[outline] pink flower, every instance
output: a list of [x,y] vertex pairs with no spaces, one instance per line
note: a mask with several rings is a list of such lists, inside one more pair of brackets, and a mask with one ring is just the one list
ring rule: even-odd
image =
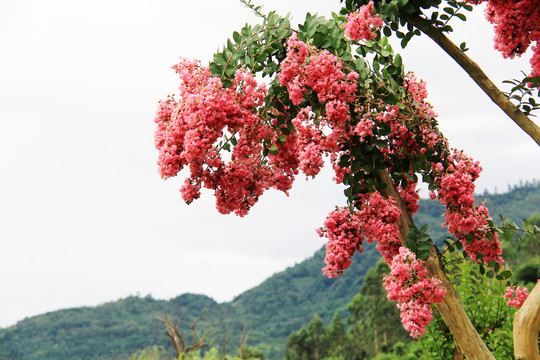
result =
[[520,56],[527,51],[532,42],[536,42],[536,46],[532,46],[533,55],[530,61],[532,68],[532,76],[540,76],[540,50],[538,44],[540,37],[540,3],[536,0],[469,0],[470,3],[477,4],[484,2],[488,3],[485,11],[486,19],[494,25],[495,36],[494,37],[495,48],[500,51],[505,58],[513,58],[517,55]]
[[423,262],[417,259],[414,253],[404,247],[399,247],[399,254],[395,256],[390,264],[391,274],[383,278],[388,299],[399,303],[397,305],[401,312],[401,318],[405,329],[409,331],[412,337],[418,337],[424,334],[426,328],[432,317],[431,304],[442,302],[446,292],[442,286],[442,282],[436,278],[426,278],[427,273],[423,266]]
[[361,206],[358,215],[361,221],[361,228],[366,237],[366,240],[370,243],[376,240],[377,244],[377,248],[387,263],[390,263],[396,254],[398,254],[401,243],[399,237],[399,228],[398,221],[401,215],[401,211],[392,197],[385,198],[377,191],[371,194],[367,194],[360,198],[358,202]]
[[373,16],[374,9],[373,5],[375,4],[371,1],[366,5],[362,5],[358,13],[352,13],[348,16],[344,31],[345,35],[350,39],[354,41],[363,40],[373,40],[377,35],[373,32],[384,25],[383,21],[377,15]]
[[502,251],[497,232],[488,224],[491,220],[488,210],[483,204],[475,205],[474,191],[475,187],[474,182],[479,176],[482,169],[479,164],[468,157],[462,152],[454,151],[448,158],[448,167],[443,171],[438,167],[434,173],[434,177],[438,187],[438,194],[430,193],[432,200],[436,195],[446,208],[444,226],[448,227],[448,231],[456,236],[462,243],[465,251],[474,261],[478,261],[477,254],[482,252],[484,264],[488,264],[492,259],[502,265]]
[[521,307],[528,296],[528,289],[523,287],[517,286],[515,287],[507,287],[505,291],[505,298],[508,298],[509,300],[507,303],[508,306],[512,306],[516,308],[520,308]]
[[324,274],[330,278],[339,276],[346,269],[350,266],[352,257],[356,251],[362,252],[362,241],[364,237],[360,231],[360,221],[357,212],[351,212],[349,208],[342,208],[331,212],[324,223],[324,227],[318,230],[319,236],[328,238],[328,242],[326,246],[326,256],[324,260],[327,265],[322,269]]
[[[200,197],[200,188],[205,187],[214,190],[218,210],[223,213],[233,212],[240,216],[245,215],[266,189],[273,187],[286,193],[290,188],[298,171],[298,150],[292,145],[296,140],[296,136],[287,137],[287,142],[278,144],[278,155],[270,155],[266,160],[262,155],[264,150],[263,141],[269,139],[275,142],[278,136],[271,126],[258,117],[257,111],[262,104],[267,93],[265,85],[259,85],[251,74],[237,72],[231,87],[224,88],[219,78],[212,76],[207,67],[202,67],[197,61],[182,59],[173,68],[181,78],[178,102],[169,97],[159,103],[155,120],[157,127],[155,134],[155,145],[159,152],[158,163],[160,174],[165,178],[174,176],[185,167],[189,168],[190,174],[181,189],[183,199],[188,203]],[[232,148],[230,161],[224,161],[220,153],[231,136],[235,137],[236,144]]]

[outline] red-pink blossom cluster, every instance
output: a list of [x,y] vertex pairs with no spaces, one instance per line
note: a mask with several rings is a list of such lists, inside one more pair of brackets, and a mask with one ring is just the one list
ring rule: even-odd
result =
[[317,230],[318,234],[322,237],[327,237],[328,241],[326,247],[326,255],[324,260],[327,265],[322,269],[324,274],[330,278],[339,276],[346,269],[350,266],[352,257],[356,251],[363,252],[361,245],[364,238],[360,230],[360,225],[361,221],[356,211],[352,211],[348,208],[337,209],[329,214],[324,223],[324,227]]
[[386,111],[381,112],[376,116],[379,122],[390,124],[391,132],[388,137],[390,145],[387,149],[382,149],[386,153],[392,153],[401,157],[412,156],[426,153],[428,149],[434,152],[434,148],[439,144],[447,145],[446,139],[442,136],[434,125],[433,119],[437,116],[433,110],[431,105],[427,100],[427,92],[425,86],[425,82],[417,80],[413,73],[408,73],[405,77],[405,87],[410,98],[409,101],[414,104],[414,113],[410,114],[401,111],[399,107],[394,105],[386,107]]
[[[163,178],[174,176],[185,166],[189,167],[191,173],[180,190],[184,199],[188,203],[200,196],[200,188],[204,186],[215,191],[218,210],[223,213],[234,212],[242,217],[256,201],[263,191],[271,187],[287,192],[290,188],[297,172],[298,161],[296,152],[291,144],[295,139],[294,135],[285,143],[280,145],[279,155],[269,156],[270,162],[262,162],[263,140],[275,141],[277,135],[274,130],[257,115],[257,108],[262,105],[266,90],[264,85],[258,85],[253,76],[238,71],[231,87],[225,88],[218,77],[212,76],[207,67],[201,67],[197,61],[182,59],[174,68],[181,78],[179,100],[175,101],[170,97],[160,102],[155,119],[157,126],[155,137],[155,145],[159,152],[159,170]],[[230,162],[225,162],[219,153],[231,137],[235,137],[237,143],[233,148]]]
[[363,195],[357,204],[360,209],[352,211],[348,208],[339,209],[331,212],[324,223],[324,227],[317,230],[319,236],[328,238],[325,261],[327,266],[323,268],[323,273],[329,277],[338,277],[351,263],[351,259],[356,250],[362,251],[361,244],[365,237],[368,242],[377,241],[376,247],[389,264],[398,252],[401,245],[399,238],[399,229],[397,222],[402,213],[393,198],[384,198],[378,191],[371,194]]
[[[298,39],[294,33],[287,42],[287,57],[282,61],[280,72],[278,77],[281,84],[287,86],[289,97],[295,105],[300,104],[304,99],[305,94],[311,89],[317,94],[318,99],[321,103],[336,102],[346,105],[354,100],[357,87],[356,81],[358,74],[353,71],[346,74],[342,69],[342,63],[340,59],[326,50],[320,51],[314,47],[309,45]],[[334,107],[341,106],[335,103]]]
[[[493,259],[502,265],[502,249],[497,234],[487,222],[491,220],[488,210],[483,204],[475,206],[474,191],[475,187],[474,183],[482,169],[478,163],[469,158],[462,152],[455,151],[452,155],[448,156],[448,167],[442,172],[435,171],[435,179],[437,183],[439,200],[446,208],[444,226],[448,226],[448,231],[456,236],[462,243],[467,254],[474,260],[478,260],[478,253],[482,253],[483,261],[487,264]],[[436,195],[432,194],[432,198]]]
[[376,246],[386,262],[390,263],[395,255],[397,255],[401,244],[399,237],[400,232],[398,222],[401,215],[401,211],[392,197],[384,198],[377,190],[373,193],[364,195],[357,203],[361,203],[361,207],[359,211],[359,217],[361,220],[361,227],[366,239],[370,243],[376,240],[377,244]]
[[529,295],[528,290],[527,288],[518,286],[514,286],[516,287],[506,287],[505,293],[504,297],[509,299],[507,303],[508,306],[512,306],[516,308],[520,308]]
[[[350,112],[350,103],[354,101],[357,88],[356,80],[359,75],[355,72],[344,73],[340,59],[325,50],[321,51],[301,41],[293,34],[287,43],[287,56],[282,62],[278,78],[281,84],[287,86],[289,97],[294,105],[300,105],[305,99],[306,94],[310,91],[317,95],[317,101],[324,105],[324,112],[316,117],[310,106],[303,106],[292,121],[297,131],[296,146],[300,163],[300,170],[307,176],[313,176],[317,175],[324,163],[323,156],[338,153],[344,142],[350,138],[352,129],[348,126],[351,119]],[[338,173],[341,171],[334,166]],[[333,160],[339,158],[334,156]]]
[[298,150],[300,164],[299,165],[300,170],[307,176],[313,177],[317,175],[324,164],[323,155],[325,151],[331,151],[332,144],[325,142],[326,138],[322,131],[321,120],[315,121],[316,115],[311,111],[311,107],[305,107],[298,112],[297,116],[291,121],[297,131],[297,135],[296,146]]
[[375,124],[374,123],[371,119],[364,117],[358,123],[355,127],[354,129],[354,133],[360,137],[360,142],[364,142],[366,137],[368,136],[372,136],[374,135],[372,130]]
[[367,5],[363,5],[357,13],[351,13],[348,15],[347,22],[344,26],[344,32],[347,37],[353,41],[364,40],[373,40],[376,36],[376,30],[384,25],[383,21],[376,15],[373,16],[374,10],[374,4],[371,0]]
[[397,305],[401,312],[401,318],[405,329],[410,332],[411,336],[417,338],[424,334],[426,328],[432,318],[432,313],[431,304],[442,302],[446,292],[439,279],[426,277],[427,273],[423,265],[422,261],[416,258],[415,254],[405,247],[399,248],[399,254],[394,257],[390,265],[391,270],[391,274],[383,278],[388,299],[399,303]]
[[398,191],[407,209],[411,215],[415,214],[420,206],[417,201],[421,198],[420,197],[417,190],[416,191],[417,183],[415,182],[409,181],[407,186],[404,188],[400,185],[398,187]]
[[531,60],[532,70],[532,76],[540,76],[540,50],[538,45],[540,40],[540,2],[536,0],[471,0],[470,3],[477,4],[487,1],[487,6],[485,10],[486,18],[494,25],[495,35],[494,39],[495,43],[495,48],[501,52],[505,58],[514,58],[515,54],[519,56],[527,51],[532,42],[537,42],[532,48],[534,54]]

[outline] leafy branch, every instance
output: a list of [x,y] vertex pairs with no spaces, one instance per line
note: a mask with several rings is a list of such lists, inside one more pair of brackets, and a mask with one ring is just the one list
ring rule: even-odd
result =
[[527,77],[525,73],[522,72],[525,77],[521,80],[515,79],[502,81],[504,83],[512,85],[511,91],[504,93],[510,100],[516,100],[517,102],[516,107],[520,110],[527,116],[536,116],[531,113],[536,110],[540,109],[540,103],[535,102],[534,93],[536,91],[536,97],[540,99],[540,76],[532,77]]

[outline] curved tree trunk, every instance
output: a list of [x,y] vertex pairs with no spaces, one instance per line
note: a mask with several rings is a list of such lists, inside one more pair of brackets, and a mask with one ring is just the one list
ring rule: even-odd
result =
[[514,353],[516,360],[539,360],[540,358],[538,347],[538,337],[540,329],[540,285],[537,284],[532,291],[520,309],[514,316],[513,330],[514,342]]
[[487,76],[479,66],[473,61],[439,30],[426,20],[426,21],[416,14],[408,18],[408,22],[428,36],[435,42],[451,57],[462,67],[477,84],[491,99],[496,104],[524,131],[540,146],[540,127],[531,120],[512,103],[497,87]]
[[[436,305],[438,310],[453,336],[458,347],[466,359],[473,360],[495,360],[495,359],[472,324],[465,311],[452,285],[445,272],[436,247],[432,246],[430,250],[430,257],[424,262],[429,276],[434,276],[442,281],[442,286],[446,289],[446,294],[442,303]],[[402,213],[401,217],[398,221],[400,228],[400,239],[403,244],[406,239],[409,226],[415,225],[411,215],[405,206],[388,173],[386,170],[377,170],[380,180],[388,186],[381,192],[386,196],[391,196],[397,201]]]

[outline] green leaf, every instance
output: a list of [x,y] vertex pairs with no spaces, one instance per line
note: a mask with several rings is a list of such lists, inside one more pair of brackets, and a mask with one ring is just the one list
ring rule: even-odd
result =
[[464,14],[460,13],[457,13],[454,15],[463,21],[466,21],[466,16]]
[[416,243],[414,239],[407,238],[406,243],[405,241],[405,246],[413,252],[417,253],[416,252]]
[[223,67],[214,62],[213,62],[209,64],[209,69],[213,75],[217,76],[221,76],[222,75]]
[[278,149],[276,145],[274,144],[272,144],[269,149],[269,153],[273,155],[276,155],[278,153]]
[[402,58],[400,54],[396,54],[396,55],[394,59],[394,63],[397,67],[401,67],[402,65]]
[[430,251],[428,250],[422,250],[418,251],[417,257],[422,260],[426,260],[430,255]]
[[226,65],[227,63],[227,61],[223,53],[216,53],[214,56],[213,61],[218,64],[221,65]]
[[[229,64],[225,69],[225,74],[228,76],[233,77],[236,72],[236,66],[233,65],[235,64]],[[228,85],[227,87],[229,87]]]
[[428,228],[428,224],[426,224],[419,229],[419,234],[425,234]]
[[491,260],[488,264],[489,267],[495,269],[499,267],[499,263],[495,260]]

